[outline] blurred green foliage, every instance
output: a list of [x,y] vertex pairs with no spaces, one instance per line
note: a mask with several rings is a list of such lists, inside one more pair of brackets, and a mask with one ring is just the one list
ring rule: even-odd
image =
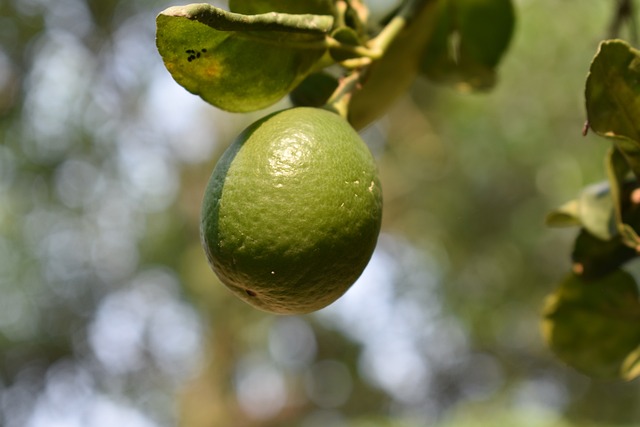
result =
[[[577,189],[606,178],[601,159],[609,146],[595,135],[581,136],[585,115],[583,91],[585,73],[614,13],[611,0],[514,1],[517,24],[494,90],[482,95],[459,94],[419,79],[382,119],[362,132],[378,159],[386,200],[383,233],[374,259],[358,284],[337,303],[311,316],[273,318],[234,300],[214,278],[199,247],[198,224],[201,196],[214,162],[236,133],[262,113],[241,115],[219,112],[175,85],[154,48],[155,16],[172,3],[143,0],[6,0],[0,3],[0,424],[8,427],[66,425],[188,426],[492,426],[633,426],[640,422],[638,381],[623,383],[591,380],[556,360],[544,344],[538,326],[544,298],[571,266],[570,253],[576,230],[546,230],[544,214],[575,196]],[[383,12],[394,5],[371,1]]]
[[513,6],[511,0],[443,0],[438,2],[437,21],[433,36],[428,45],[421,63],[421,71],[432,80],[453,85],[462,90],[486,90],[492,88],[496,81],[496,69],[510,42],[515,22]]
[[612,379],[621,378],[631,379],[635,376],[634,367],[636,360],[630,357],[638,347],[640,340],[640,330],[637,326],[640,321],[640,301],[637,283],[632,275],[622,270],[616,270],[596,280],[588,280],[577,274],[570,274],[555,292],[547,298],[544,312],[543,331],[552,348],[560,358],[575,368],[595,377]]

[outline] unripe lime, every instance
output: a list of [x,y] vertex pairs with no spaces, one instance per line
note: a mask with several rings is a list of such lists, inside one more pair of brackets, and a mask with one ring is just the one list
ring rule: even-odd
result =
[[243,131],[223,155],[214,169],[204,196],[201,221],[201,236],[209,262],[220,280],[238,297],[257,308],[273,313],[290,314],[308,313],[325,307],[341,296],[361,274],[373,253],[381,225],[382,197],[374,159],[364,143],[344,118],[326,110],[301,107],[273,113],[256,122]]

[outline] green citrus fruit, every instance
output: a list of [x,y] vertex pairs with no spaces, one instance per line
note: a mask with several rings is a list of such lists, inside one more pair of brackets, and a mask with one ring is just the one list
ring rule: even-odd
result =
[[212,173],[203,201],[201,224],[201,236],[208,259],[218,277],[233,293],[248,303],[265,311],[283,314],[302,314],[321,309],[339,298],[358,278],[372,255],[381,225],[382,197],[375,162],[367,147],[345,119],[327,110],[300,107],[274,113],[263,118],[245,129],[223,155]]

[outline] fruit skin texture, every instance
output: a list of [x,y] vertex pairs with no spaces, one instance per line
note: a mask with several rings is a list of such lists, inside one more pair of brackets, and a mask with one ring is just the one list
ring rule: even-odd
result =
[[204,196],[201,221],[201,238],[210,264],[221,281],[239,298],[261,310],[281,314],[303,314],[323,308],[344,294],[361,274],[373,253],[380,229],[382,213],[382,195],[375,162],[366,145],[346,121],[336,114],[322,109],[299,107],[273,113],[256,122],[243,131],[222,156],[212,174]]

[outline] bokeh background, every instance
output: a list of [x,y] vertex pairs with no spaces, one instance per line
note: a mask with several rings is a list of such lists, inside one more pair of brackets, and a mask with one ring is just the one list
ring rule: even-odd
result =
[[[603,156],[609,144],[593,134],[583,138],[583,86],[589,64],[614,15],[614,0],[515,0],[518,20],[515,36],[502,65],[498,87],[486,94],[462,94],[420,80],[377,122],[361,133],[378,159],[385,195],[384,226],[375,255],[362,277],[342,299],[326,309],[307,316],[281,317],[260,313],[232,297],[211,273],[199,244],[198,223],[201,195],[215,161],[236,134],[264,112],[241,115],[221,112],[186,92],[171,79],[154,47],[155,15],[176,2],[161,0],[0,0],[0,425],[8,427],[247,427],[254,426],[347,427],[635,426],[640,424],[640,382],[596,382],[561,364],[546,348],[538,328],[543,301],[570,268],[569,256],[575,231],[546,229],[543,223],[546,212],[574,196],[584,185],[604,179]],[[378,14],[392,6],[393,1],[368,2]],[[273,110],[288,106],[286,99]]]

